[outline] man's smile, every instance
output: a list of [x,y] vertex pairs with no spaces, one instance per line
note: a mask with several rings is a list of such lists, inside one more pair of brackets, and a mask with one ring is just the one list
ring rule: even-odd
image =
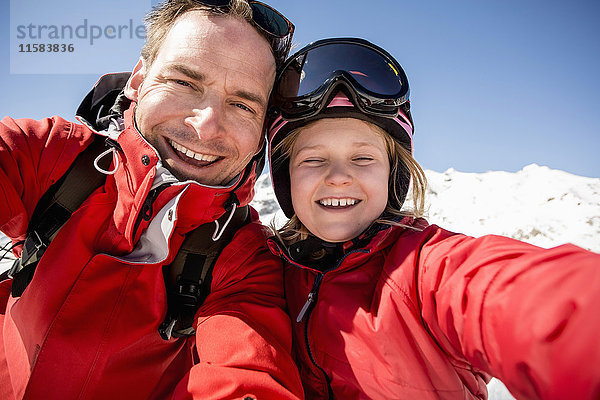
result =
[[184,146],[173,141],[170,138],[168,141],[171,146],[175,149],[177,154],[185,161],[191,164],[198,166],[206,166],[211,164],[215,162],[221,158],[219,156],[197,153],[189,149]]

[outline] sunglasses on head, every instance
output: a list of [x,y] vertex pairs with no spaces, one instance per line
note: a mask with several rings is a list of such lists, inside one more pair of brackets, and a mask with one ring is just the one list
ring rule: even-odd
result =
[[[277,38],[284,38],[293,35],[294,30],[294,26],[288,19],[275,9],[264,3],[257,1],[248,1],[253,13],[252,19],[257,26],[267,33]],[[218,7],[229,7],[231,0],[192,0],[196,3],[207,6]]]

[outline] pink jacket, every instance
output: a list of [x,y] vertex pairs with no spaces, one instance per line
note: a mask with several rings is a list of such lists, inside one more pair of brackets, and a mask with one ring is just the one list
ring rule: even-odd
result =
[[[193,182],[175,183],[160,193],[153,205],[152,219],[135,226],[143,204],[159,174],[157,153],[134,128],[131,109],[125,115],[125,128],[116,139],[121,148],[117,153],[119,164],[116,174],[108,176],[105,185],[94,192],[74,214],[51,244],[38,266],[33,280],[20,298],[9,297],[11,280],[0,283],[0,366],[0,399],[206,399],[239,398],[286,399],[303,397],[296,367],[291,357],[291,324],[285,312],[281,263],[266,250],[263,243],[269,230],[259,223],[256,212],[252,211],[253,221],[237,232],[233,240],[224,250],[214,268],[211,293],[197,312],[196,337],[162,340],[157,330],[165,316],[167,306],[162,267],[172,261],[187,232],[224,214],[224,204],[233,188],[209,188]],[[79,152],[91,142],[95,133],[87,127],[54,117],[40,121],[4,119],[0,124],[0,229],[14,241],[22,239],[36,203],[49,186],[62,176]],[[234,191],[243,206],[251,200],[255,178],[253,174]]]
[[479,239],[449,232],[420,220],[414,221],[407,219],[403,223],[413,224],[421,230],[394,227],[382,230],[366,246],[349,250],[339,264],[329,266],[322,272],[296,262],[273,240],[269,241],[270,250],[287,260],[285,277],[288,305],[293,319],[305,310],[300,322],[293,323],[294,343],[307,398],[366,399],[487,399],[486,383],[491,375],[500,378],[518,399],[598,399],[600,391],[600,256],[569,244],[548,250],[504,237],[486,236]]

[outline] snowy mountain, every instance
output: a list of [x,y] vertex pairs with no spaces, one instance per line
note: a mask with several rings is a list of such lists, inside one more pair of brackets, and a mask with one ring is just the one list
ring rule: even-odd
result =
[[[508,236],[544,247],[551,247],[569,242],[600,253],[600,178],[589,178],[577,176],[558,170],[533,164],[516,173],[499,172],[473,173],[463,173],[450,169],[443,173],[426,170],[429,185],[426,200],[428,221],[450,230],[476,236],[487,234],[496,234]],[[259,212],[264,223],[269,224],[274,218],[278,227],[285,219],[275,199],[268,174],[262,174],[256,185],[256,195],[252,204]],[[499,380],[494,379],[488,386],[490,400],[509,400],[513,398]],[[0,270],[8,268],[5,260]],[[7,238],[1,237],[0,243],[4,244]]]

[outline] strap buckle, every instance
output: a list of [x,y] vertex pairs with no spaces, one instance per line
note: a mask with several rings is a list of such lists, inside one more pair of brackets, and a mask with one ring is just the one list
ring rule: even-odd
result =
[[7,277],[10,279],[14,279],[16,273],[22,270],[21,261],[20,259],[16,259],[13,263],[11,267],[8,271],[7,273]]
[[[32,231],[30,235],[28,235],[23,245],[23,248],[21,258],[15,261],[10,269],[8,273],[8,277],[12,279],[18,273],[26,266],[31,262],[35,262],[40,259],[41,256],[44,252],[47,246],[42,240],[39,235],[36,231]],[[35,257],[35,259],[31,259]]]
[[160,335],[163,340],[169,340],[173,337],[172,333],[175,325],[177,321],[177,319],[169,315],[168,315],[158,328],[158,331]]
[[199,282],[195,282],[186,280],[179,276],[174,295],[177,299],[177,303],[182,307],[189,307],[195,309],[198,305],[199,296],[202,280]]
[[177,305],[175,312],[168,310],[167,316],[158,329],[158,331],[162,339],[169,340],[173,337],[190,336],[196,332],[193,328],[184,326],[190,315],[193,316],[198,306],[201,285],[202,281],[196,282],[183,279],[179,275],[178,281],[172,293],[168,294],[170,303]]

